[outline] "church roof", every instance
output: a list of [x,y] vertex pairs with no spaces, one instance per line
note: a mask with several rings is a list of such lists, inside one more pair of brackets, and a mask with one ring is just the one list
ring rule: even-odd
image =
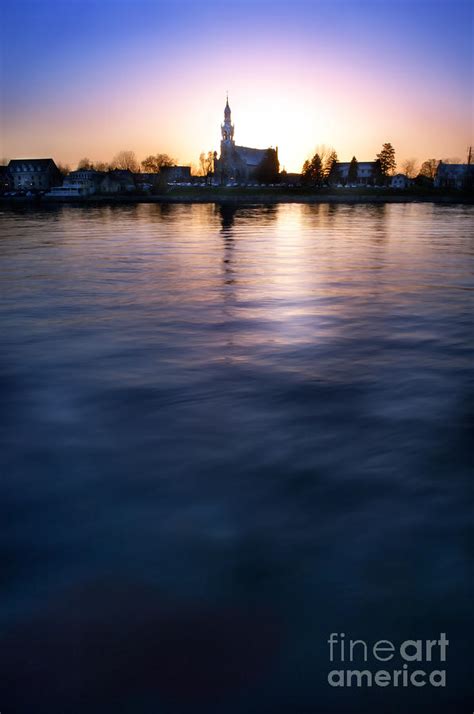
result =
[[239,146],[235,146],[235,149],[241,159],[249,166],[258,166],[266,155],[267,149],[258,149],[249,147]]

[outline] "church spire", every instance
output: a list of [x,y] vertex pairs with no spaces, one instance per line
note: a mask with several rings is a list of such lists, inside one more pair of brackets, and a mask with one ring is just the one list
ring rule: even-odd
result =
[[226,103],[224,113],[224,120],[230,122],[231,118],[231,111],[228,100],[228,92],[226,92]]
[[222,140],[221,145],[223,143],[230,146],[234,146],[233,145],[234,128],[231,121],[231,111],[228,100],[228,92],[226,92],[226,103],[224,111],[224,122],[221,127]]

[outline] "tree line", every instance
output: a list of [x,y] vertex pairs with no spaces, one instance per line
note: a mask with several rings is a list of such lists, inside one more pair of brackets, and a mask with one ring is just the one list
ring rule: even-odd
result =
[[[134,152],[129,150],[124,150],[117,153],[110,162],[92,161],[87,157],[81,158],[77,165],[77,170],[92,170],[100,172],[104,172],[117,169],[122,170],[128,170],[134,173],[158,173],[164,168],[172,167],[177,165],[176,159],[171,157],[165,153],[158,153],[154,155],[150,155],[140,162],[138,161]],[[65,174],[69,173],[70,167],[66,165],[58,164],[60,171]]]
[[[322,145],[316,148],[314,155],[305,161],[302,168],[302,179],[305,184],[315,186],[323,186],[342,182],[337,153],[333,148]],[[400,166],[401,172],[411,179],[432,181],[436,177],[436,172],[440,163],[461,163],[458,157],[439,160],[435,159],[428,159],[420,164],[416,158],[405,159]],[[397,166],[395,150],[390,142],[385,142],[374,160],[371,180],[377,185],[386,185],[395,172]],[[349,184],[357,182],[359,175],[359,163],[354,155],[350,163],[346,180]]]
[[[322,186],[342,182],[342,178],[339,165],[338,155],[333,147],[319,146],[312,158],[305,161],[302,168],[302,182],[314,186]],[[377,155],[374,164],[372,177],[375,183],[384,183],[394,173],[396,166],[395,151],[391,143],[386,142]],[[347,180],[348,184],[356,182],[358,177],[358,161],[354,155],[349,165]]]
[[[177,160],[164,152],[151,155],[139,162],[132,150],[122,150],[116,154],[110,162],[92,161],[87,157],[81,158],[77,165],[76,169],[91,170],[102,172],[116,169],[129,170],[134,173],[158,173],[164,168],[177,166]],[[304,185],[323,186],[342,182],[337,152],[334,148],[321,145],[316,148],[315,154],[304,162],[301,174]],[[432,158],[420,163],[414,158],[405,159],[400,165],[401,172],[411,179],[426,180],[433,181],[440,163],[462,163],[458,157],[439,160]],[[380,185],[385,184],[395,171],[396,165],[395,151],[391,143],[383,143],[381,151],[376,155],[372,177],[373,182]],[[265,182],[277,181],[284,175],[279,173],[279,165],[276,155],[270,149],[259,170],[257,180]],[[207,177],[213,176],[216,152],[209,151],[200,153],[198,165],[191,165],[192,174]],[[347,183],[355,183],[358,178],[358,160],[353,156],[348,169]],[[58,163],[58,168],[64,176],[71,171],[70,165]],[[472,163],[470,157],[467,163]]]

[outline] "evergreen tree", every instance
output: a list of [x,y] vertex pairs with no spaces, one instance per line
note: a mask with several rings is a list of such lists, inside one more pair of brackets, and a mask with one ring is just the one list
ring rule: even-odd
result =
[[327,184],[336,184],[340,182],[340,177],[337,152],[334,149],[329,156],[326,163],[325,170],[325,179]]
[[356,183],[357,183],[358,177],[358,162],[355,156],[353,156],[349,166],[347,180],[349,184]]
[[395,151],[391,143],[384,143],[381,152],[377,155],[377,159],[380,165],[380,170],[382,178],[385,181],[389,175],[393,174],[396,168]]
[[323,166],[321,158],[319,154],[315,153],[311,160],[308,160],[304,162],[302,173],[303,182],[309,185],[316,186],[320,186],[324,178]]
[[279,162],[276,150],[274,149],[267,149],[266,154],[256,170],[255,176],[258,181],[264,183],[274,183],[279,181]]
[[379,185],[383,183],[385,178],[382,169],[381,162],[378,157],[374,163],[371,182],[374,185]]
[[305,184],[309,184],[311,179],[310,174],[310,159],[306,159],[303,165],[301,174],[302,178],[302,182]]

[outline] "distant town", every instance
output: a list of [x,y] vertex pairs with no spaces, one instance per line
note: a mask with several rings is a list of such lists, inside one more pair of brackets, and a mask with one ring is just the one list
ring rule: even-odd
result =
[[139,163],[133,151],[121,151],[108,163],[91,161],[86,157],[81,159],[74,170],[55,162],[53,158],[15,158],[0,166],[0,197],[5,198],[42,198],[49,200],[87,199],[93,197],[123,196],[127,197],[161,196],[180,188],[212,189],[225,188],[285,190],[316,193],[326,189],[344,192],[348,189],[387,190],[394,192],[462,192],[472,196],[474,188],[474,160],[471,147],[467,148],[465,162],[458,159],[426,159],[420,163],[415,159],[404,160],[398,172],[395,150],[391,143],[385,143],[373,160],[358,160],[355,155],[350,162],[340,162],[335,149],[322,145],[305,161],[300,173],[288,173],[280,168],[277,148],[259,149],[236,145],[229,101],[227,97],[221,129],[220,155],[211,151],[200,154],[198,166],[180,165],[165,152],[149,156]]

